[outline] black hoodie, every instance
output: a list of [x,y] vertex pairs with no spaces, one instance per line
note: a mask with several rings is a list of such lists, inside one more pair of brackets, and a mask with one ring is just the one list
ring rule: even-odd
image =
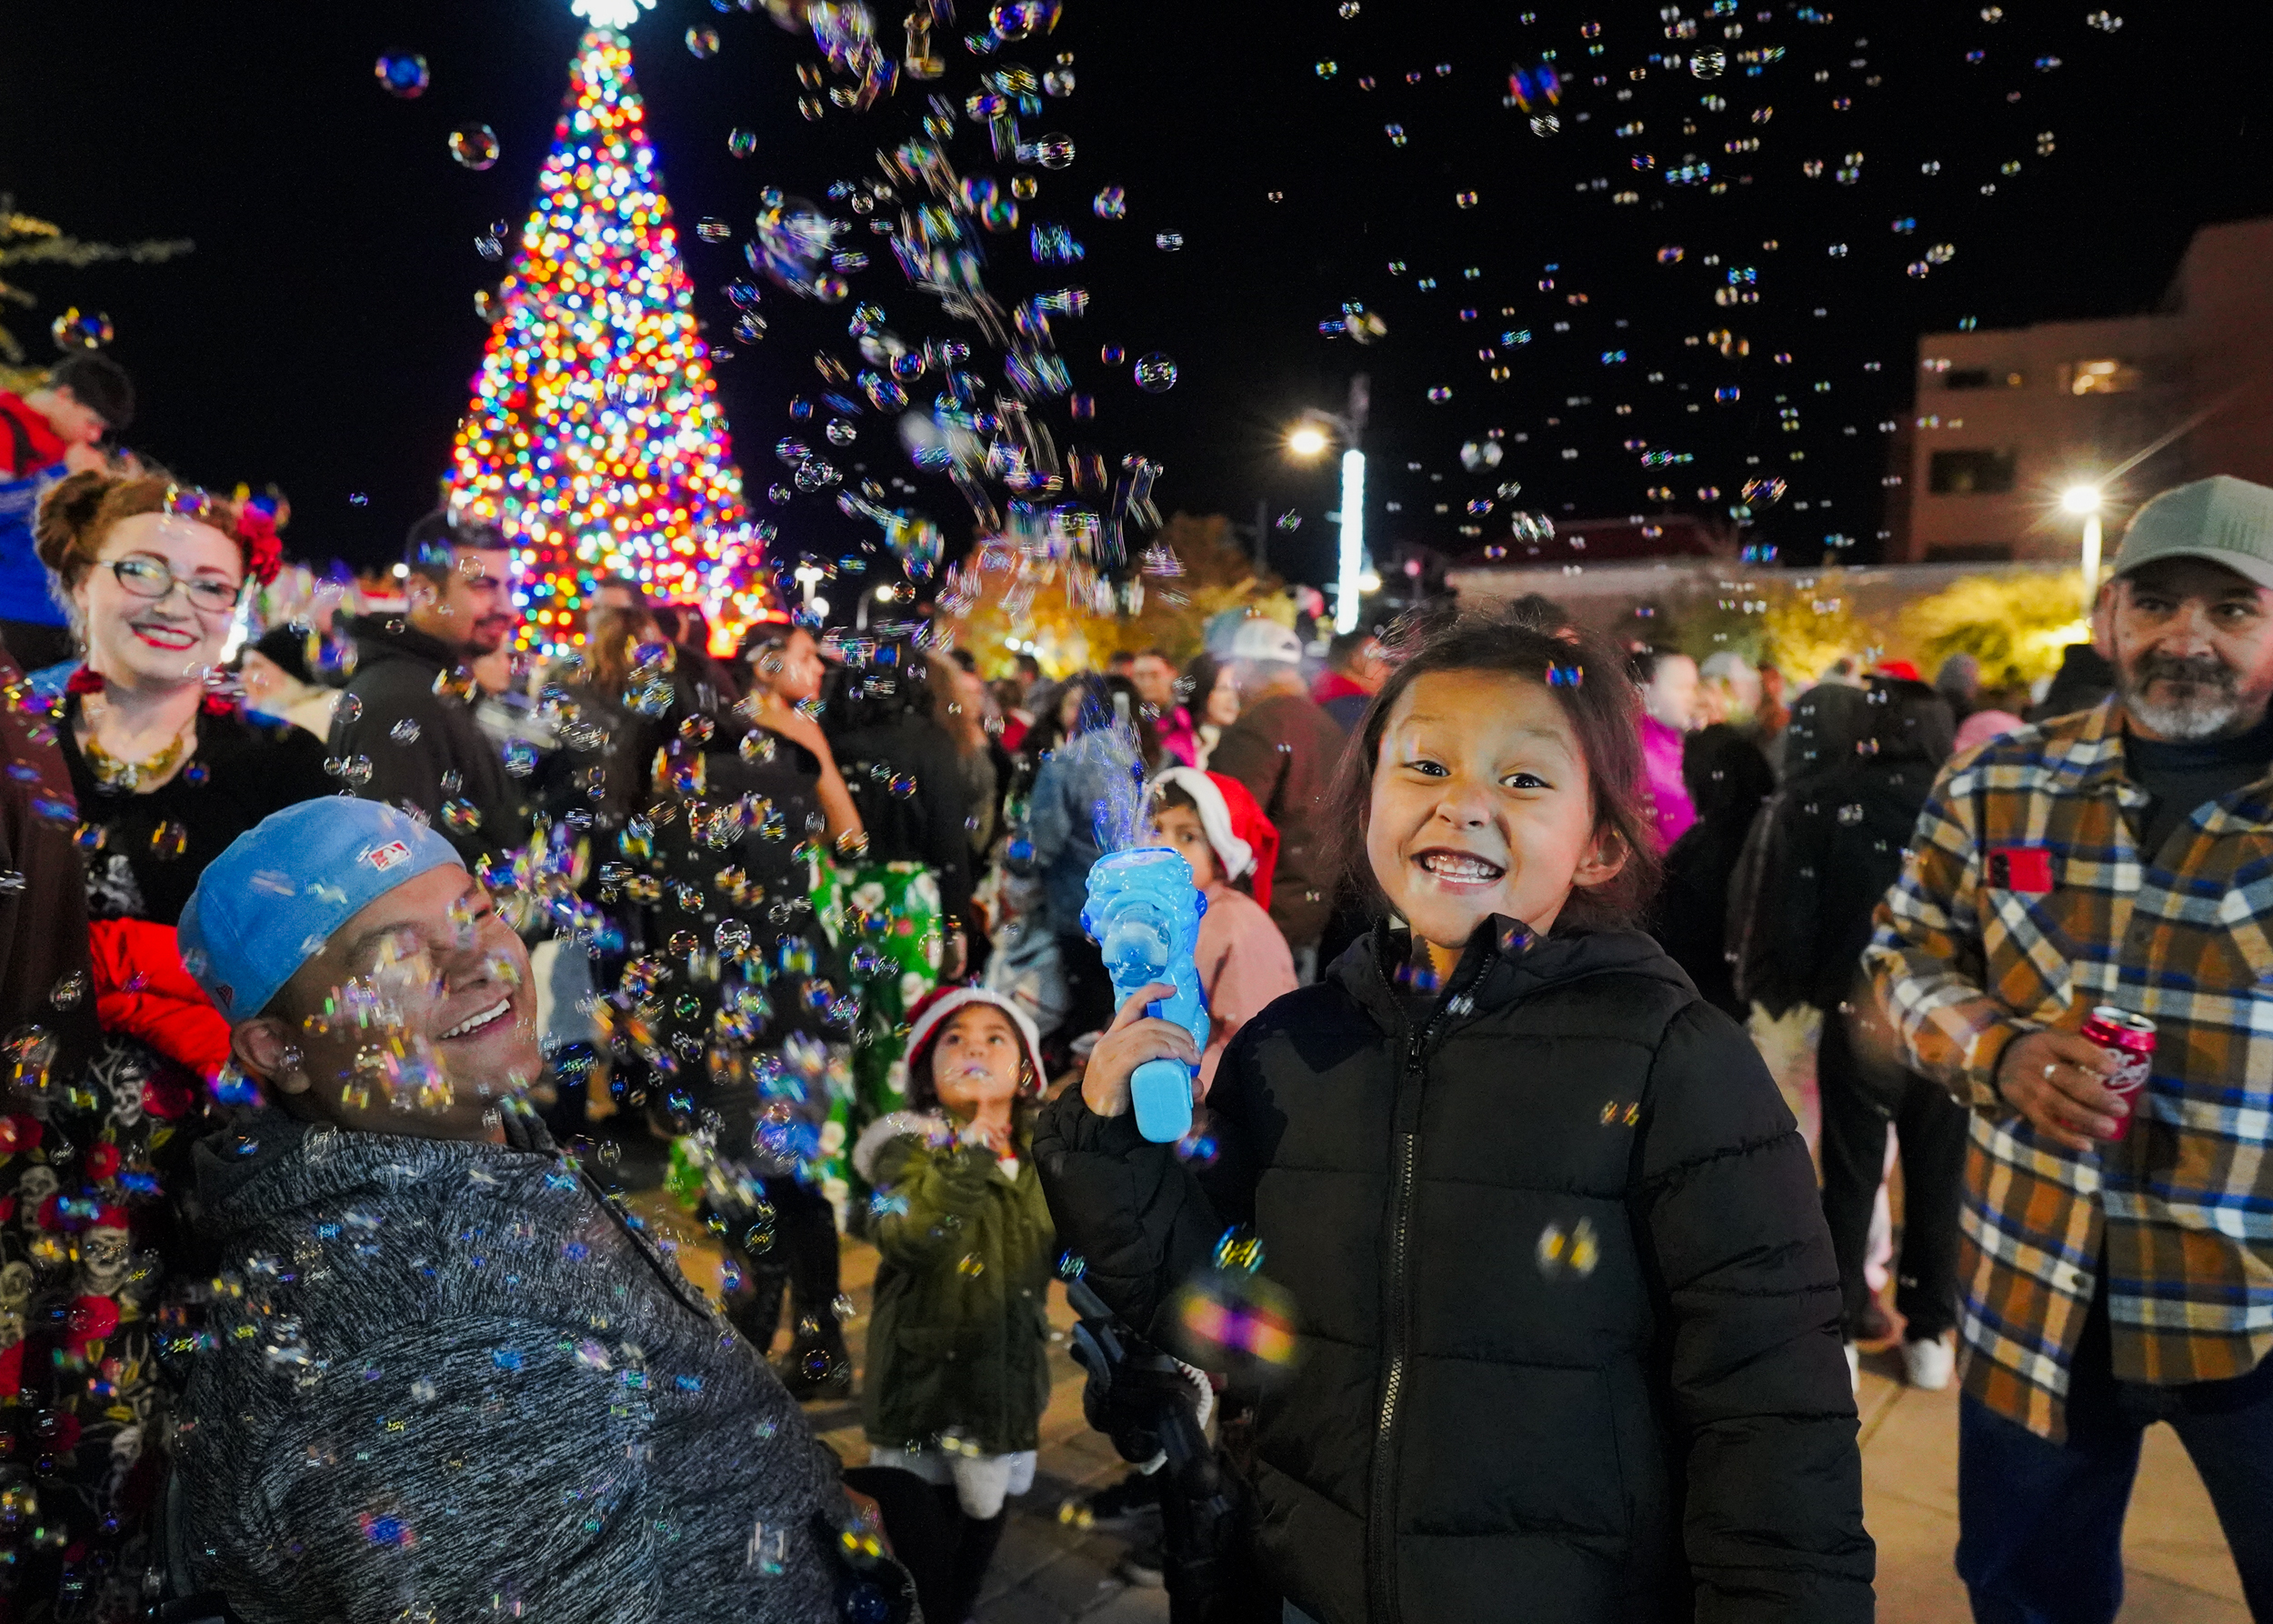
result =
[[1807,1149],[1751,1044],[1642,933],[1532,936],[1521,924],[1493,918],[1478,933],[1433,1008],[1420,1008],[1396,983],[1406,941],[1381,927],[1336,962],[1324,983],[1281,997],[1243,1028],[1222,1061],[1208,1102],[1219,1158],[1205,1173],[1136,1135],[1133,1117],[1096,1118],[1072,1089],[1045,1109],[1034,1145],[1062,1241],[1086,1259],[1087,1278],[1123,1316],[1147,1326],[1173,1288],[1204,1267],[1226,1225],[1252,1224],[1266,1253],[1261,1271],[1296,1300],[1301,1370],[1262,1398],[1255,1439],[1254,1532],[1265,1577],[1321,1624],[1474,1620],[1865,1620],[1872,1616],[1873,1546],[1862,1526],[1856,1411],[1839,1345],[1837,1280]]
[[1956,717],[1946,697],[1921,682],[1874,675],[1866,692],[1867,734],[1851,750],[1789,780],[1774,806],[1781,847],[1768,917],[1779,960],[1792,968],[1797,995],[1823,1010],[1836,1010],[1861,975],[1860,955],[1871,938],[1874,910],[1900,874],[1904,854],[1937,774],[1952,751]]

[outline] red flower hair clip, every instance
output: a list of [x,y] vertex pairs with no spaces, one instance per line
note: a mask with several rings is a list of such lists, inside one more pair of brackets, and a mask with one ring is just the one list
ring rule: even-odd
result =
[[245,551],[248,572],[264,586],[272,584],[282,567],[282,549],[272,512],[248,502],[238,508],[235,526],[236,536]]

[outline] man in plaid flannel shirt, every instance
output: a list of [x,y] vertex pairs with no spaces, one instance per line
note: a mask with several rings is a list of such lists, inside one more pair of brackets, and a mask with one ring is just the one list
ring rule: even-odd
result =
[[[1880,905],[1866,964],[1910,1059],[1974,1108],[1965,1186],[1958,1565],[1980,1621],[2112,1621],[2122,1600],[2121,1529],[2146,1425],[2171,1420],[2209,1489],[2256,1619],[2273,1619],[2273,490],[2222,476],[2163,492],[2137,513],[2094,610],[2094,644],[2117,669],[2117,693],[2093,710],[2041,723],[1951,760],[1923,812],[1900,879]],[[2123,1100],[2102,1085],[2115,1058],[2078,1035],[2089,1009],[2103,1003],[2153,1018],[2158,1029],[2151,1075],[2118,1138]]]

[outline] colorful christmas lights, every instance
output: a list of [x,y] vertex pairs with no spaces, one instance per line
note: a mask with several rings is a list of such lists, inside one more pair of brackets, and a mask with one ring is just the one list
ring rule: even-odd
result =
[[468,411],[455,443],[454,500],[463,511],[499,522],[523,555],[524,643],[556,654],[582,642],[581,610],[596,579],[618,575],[640,580],[656,600],[706,603],[715,619],[738,624],[764,611],[753,542],[706,346],[697,335],[689,283],[646,129],[626,36],[597,26],[584,34],[533,214],[520,239]]

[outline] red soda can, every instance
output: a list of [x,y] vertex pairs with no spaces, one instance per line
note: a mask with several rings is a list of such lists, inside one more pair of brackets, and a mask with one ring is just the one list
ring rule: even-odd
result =
[[2123,1105],[2110,1140],[2120,1141],[2127,1138],[2136,1113],[2138,1098],[2148,1079],[2156,1040],[2156,1026],[2152,1020],[2109,1005],[2094,1007],[2081,1031],[2086,1039],[2114,1053],[2119,1061],[2116,1072],[2102,1080],[2106,1088],[2122,1099]]

